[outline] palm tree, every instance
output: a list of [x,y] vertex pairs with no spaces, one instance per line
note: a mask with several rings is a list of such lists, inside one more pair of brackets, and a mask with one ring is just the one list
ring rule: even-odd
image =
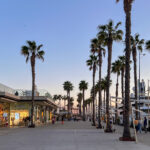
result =
[[69,118],[69,114],[71,113],[70,110],[70,91],[74,90],[73,89],[73,86],[71,82],[69,81],[65,81],[63,85],[64,90],[67,92],[68,106],[68,120]]
[[[144,39],[139,40],[141,39],[139,39],[139,34],[135,34],[134,38],[132,35],[131,38],[131,46],[132,54],[134,65],[134,77],[135,91],[135,101],[136,99],[135,104],[135,108],[138,109],[138,105],[137,101],[138,97],[137,92],[137,51],[138,49],[141,53],[143,49]],[[138,111],[136,111],[136,120],[138,120]]]
[[83,99],[82,93],[78,93],[77,98],[78,105],[79,109],[79,113],[81,117],[81,109],[82,97]]
[[[130,125],[129,117],[130,115],[130,63],[131,47],[131,14],[132,4],[134,0],[123,0],[124,9],[126,17],[126,21],[125,26],[126,24],[126,33],[125,40],[126,46],[125,51],[126,65],[125,69],[126,67],[125,78],[125,101],[124,116],[125,114],[124,119],[124,126],[123,137],[119,139],[122,140],[131,140]],[[116,2],[118,2],[121,0],[116,0]]]
[[113,73],[117,74],[117,78],[116,87],[116,105],[115,108],[116,106],[115,110],[116,108],[115,117],[115,123],[118,124],[118,93],[119,79],[121,68],[121,61],[120,60],[116,60],[113,64],[112,62],[112,73]]
[[45,52],[42,50],[41,49],[43,45],[42,44],[37,46],[36,42],[34,41],[27,41],[27,43],[26,41],[27,45],[22,46],[21,50],[21,54],[25,56],[26,58],[26,64],[29,60],[30,61],[32,73],[32,100],[31,115],[31,123],[30,127],[35,127],[33,120],[34,116],[34,102],[35,86],[35,67],[36,59],[40,59],[44,61],[44,56]]
[[89,65],[89,70],[92,70],[93,72],[93,96],[92,94],[93,102],[93,119],[92,117],[93,124],[91,125],[95,126],[95,76],[97,68],[98,61],[97,57],[93,54],[94,55],[90,55],[90,59],[86,61],[87,65],[88,67]]
[[83,107],[83,121],[85,121],[85,90],[89,89],[88,88],[88,83],[86,81],[82,80],[81,82],[80,80],[79,86],[79,90],[82,91]]
[[110,120],[109,107],[109,100],[110,92],[110,88],[109,84],[111,76],[111,69],[112,53],[112,46],[114,41],[121,41],[122,39],[123,31],[119,29],[118,29],[121,24],[121,22],[118,22],[114,27],[114,24],[112,20],[107,23],[109,24],[99,26],[99,29],[100,31],[98,35],[102,36],[103,37],[105,41],[105,45],[107,46],[108,50],[108,58],[107,75],[107,82],[106,99],[106,109],[107,119],[107,123],[105,132],[112,132],[110,124]]
[[99,80],[98,85],[99,83],[98,88],[99,97],[98,110],[98,127],[96,128],[102,128],[101,121],[101,114],[100,114],[102,103],[101,87],[101,74],[102,70],[101,72],[102,66],[102,59],[103,61],[102,57],[102,53],[104,57],[105,55],[105,50],[102,46],[104,45],[104,40],[103,36],[99,35],[98,34],[98,38],[96,38],[91,41],[93,46],[93,48],[91,50],[92,53],[98,53],[98,59],[99,63],[98,61],[99,69]]

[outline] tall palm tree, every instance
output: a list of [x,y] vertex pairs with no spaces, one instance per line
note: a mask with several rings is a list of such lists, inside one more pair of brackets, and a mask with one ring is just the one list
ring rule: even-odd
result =
[[96,55],[95,57],[94,53],[92,56],[91,54],[89,60],[86,61],[87,65],[87,66],[90,68],[88,69],[93,71],[93,76],[92,74],[93,78],[93,96],[92,94],[93,102],[93,119],[92,117],[93,124],[91,125],[95,126],[95,77],[97,68],[98,60]]
[[100,115],[102,103],[101,87],[101,76],[102,72],[101,74],[102,70],[101,72],[102,68],[102,60],[103,62],[102,56],[105,56],[105,49],[103,48],[104,42],[104,40],[103,35],[99,34],[98,37],[99,38],[96,38],[91,41],[93,46],[93,48],[91,50],[92,53],[97,53],[98,55],[98,59],[99,63],[98,61],[99,71],[99,80],[98,85],[99,83],[98,87],[99,91],[98,89],[99,96],[98,109],[98,127],[96,127],[100,129],[102,128],[101,121],[101,113]]
[[34,102],[35,86],[35,69],[36,59],[40,59],[44,61],[44,56],[45,52],[42,50],[41,49],[43,45],[41,44],[42,45],[37,45],[35,41],[27,41],[26,43],[27,45],[22,46],[21,50],[21,54],[25,56],[26,58],[26,64],[29,60],[30,61],[32,73],[32,100],[31,115],[31,123],[30,127],[35,127],[34,122]]
[[68,106],[68,119],[70,119],[70,112],[71,114],[70,105],[70,91],[74,90],[73,89],[73,84],[69,81],[65,81],[63,85],[64,90],[67,92]]
[[[126,65],[125,69],[126,67],[125,78],[125,103],[124,116],[125,114],[124,119],[124,126],[123,137],[119,139],[122,140],[131,140],[130,125],[129,117],[130,115],[130,63],[131,47],[131,14],[132,4],[134,0],[123,0],[124,10],[126,17],[125,25],[126,27],[126,33],[125,40],[126,46],[125,51]],[[116,2],[118,2],[121,0],[116,0]]]
[[118,22],[114,27],[114,24],[112,20],[110,20],[108,24],[99,26],[99,30],[100,30],[98,35],[100,35],[104,38],[105,42],[106,47],[107,45],[108,51],[108,58],[107,75],[107,82],[106,99],[106,107],[107,119],[107,123],[105,132],[112,132],[110,124],[110,120],[109,107],[109,102],[110,92],[110,88],[109,84],[111,76],[111,68],[112,54],[112,50],[113,42],[116,41],[121,41],[122,39],[123,31],[119,29],[118,29],[121,24],[121,22]]
[[81,117],[81,109],[82,97],[83,99],[82,93],[78,93],[77,98],[77,100],[79,108],[79,114]]
[[121,68],[121,61],[120,60],[116,60],[113,64],[112,62],[112,73],[118,74],[117,75],[116,88],[116,100],[115,111],[116,109],[115,114],[115,123],[118,124],[118,93],[119,79]]
[[86,81],[82,80],[81,82],[80,80],[79,86],[79,90],[82,91],[82,95],[83,105],[83,120],[84,122],[86,118],[85,117],[85,90],[89,89],[88,88],[88,83]]
[[[135,34],[134,38],[132,35],[131,38],[131,46],[132,54],[134,65],[134,77],[135,91],[135,101],[136,99],[135,104],[135,108],[138,109],[138,105],[137,101],[138,97],[137,90],[137,51],[138,49],[141,53],[143,49],[144,39],[139,39],[139,34]],[[138,111],[136,111],[136,120],[138,120]]]

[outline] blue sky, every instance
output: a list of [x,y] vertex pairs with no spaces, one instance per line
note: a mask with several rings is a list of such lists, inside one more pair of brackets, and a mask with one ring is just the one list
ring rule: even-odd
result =
[[[122,29],[125,30],[124,21],[125,18],[122,4],[122,0],[119,4],[115,4],[115,0],[4,0],[0,2],[0,47],[1,51],[0,60],[1,76],[0,82],[14,88],[31,89],[31,73],[30,64],[26,64],[25,59],[20,53],[21,46],[25,44],[26,40],[35,40],[39,44],[43,43],[45,52],[45,62],[37,61],[36,68],[36,84],[39,89],[47,89],[52,94],[65,94],[62,85],[64,81],[69,80],[74,84],[74,90],[72,93],[72,97],[78,94],[78,84],[81,80],[85,80],[89,82],[89,90],[92,85],[91,73],[88,69],[85,62],[88,58],[89,54],[89,50],[90,40],[96,36],[97,30],[97,26],[101,24],[106,24],[112,18],[115,22],[122,21]],[[132,34],[139,33],[143,39],[150,39],[150,21],[148,17],[150,13],[150,1],[146,0],[141,0],[143,1],[136,0],[133,5],[132,18]],[[141,76],[147,81],[150,77],[149,67],[146,65],[150,62],[149,58],[150,54],[149,52],[145,57],[141,59]],[[120,55],[122,55],[124,47],[122,43],[114,43],[113,50],[113,61]],[[106,75],[107,63],[107,54],[103,66],[103,76]],[[115,84],[116,79],[115,75],[112,75],[113,83]],[[111,91],[114,95],[114,86],[112,86]],[[131,77],[131,87],[133,84],[133,80]],[[89,94],[89,91],[87,91],[87,98]]]

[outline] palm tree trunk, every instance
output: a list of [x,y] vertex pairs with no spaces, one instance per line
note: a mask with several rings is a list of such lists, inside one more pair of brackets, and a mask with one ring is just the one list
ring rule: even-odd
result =
[[85,121],[85,104],[84,93],[84,89],[83,91],[83,121]]
[[130,40],[131,32],[131,6],[130,2],[125,2],[129,4],[127,4],[126,19],[126,41],[125,39],[126,43],[126,50],[125,54],[126,58],[126,63],[125,80],[125,101],[124,118],[124,125],[123,138],[131,138],[130,127],[130,123],[129,119],[130,115],[130,61],[131,45],[131,38]]
[[118,84],[119,86],[118,79],[119,81],[118,77],[119,79],[119,74],[117,72],[117,77],[116,90],[116,104],[115,108],[116,106],[115,110],[116,108],[115,119],[115,123],[118,124]]
[[108,60],[107,75],[107,80],[106,95],[106,111],[107,117],[106,128],[106,132],[112,132],[112,130],[110,124],[110,120],[109,105],[110,91],[110,81],[111,71],[111,67],[112,53],[112,41],[113,40],[109,39],[108,44]]
[[93,120],[92,118],[93,124],[91,125],[95,126],[95,76],[96,70],[96,66],[95,65],[97,64],[94,64],[93,71]]
[[122,98],[122,104],[124,104],[124,67],[121,71],[121,86]]
[[100,47],[99,52],[99,100],[98,113],[98,128],[102,128],[101,121],[101,110],[102,102],[101,89],[101,75],[102,61],[102,52]]
[[68,106],[68,118],[69,120],[70,112],[70,95],[68,90],[67,92],[67,96],[68,104],[67,108]]
[[65,109],[65,104],[66,106],[65,102],[65,98],[64,101],[64,111]]
[[79,104],[79,113],[81,117],[81,101]]
[[[134,77],[135,91],[135,98],[136,102],[135,100],[135,106],[136,110],[138,109],[138,105],[137,100],[138,96],[137,95],[137,62],[136,55],[137,57],[136,48],[135,46],[132,51],[133,58],[134,66]],[[136,111],[136,116],[136,120],[138,120],[138,111]]]
[[61,111],[61,100],[59,98],[59,107]]
[[124,116],[125,104],[124,91],[124,70],[125,72],[124,68],[122,68],[121,73],[121,87],[122,97],[123,111],[123,125],[124,123]]
[[36,126],[34,124],[34,100],[35,86],[35,57],[33,54],[31,58],[31,62],[32,76],[32,100],[31,113],[31,127],[32,127]]
[[104,121],[106,121],[105,114],[106,116],[106,101],[105,96],[106,98],[106,92],[104,88]]

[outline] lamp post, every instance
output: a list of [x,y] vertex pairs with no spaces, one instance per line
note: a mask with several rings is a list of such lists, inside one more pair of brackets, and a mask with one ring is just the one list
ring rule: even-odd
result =
[[[141,79],[140,81],[141,73],[141,56],[145,56],[147,54],[142,54],[139,50],[139,89],[138,98],[139,102],[138,105],[140,111],[140,93],[141,91],[140,83]],[[140,112],[139,110],[139,120],[140,118]]]

